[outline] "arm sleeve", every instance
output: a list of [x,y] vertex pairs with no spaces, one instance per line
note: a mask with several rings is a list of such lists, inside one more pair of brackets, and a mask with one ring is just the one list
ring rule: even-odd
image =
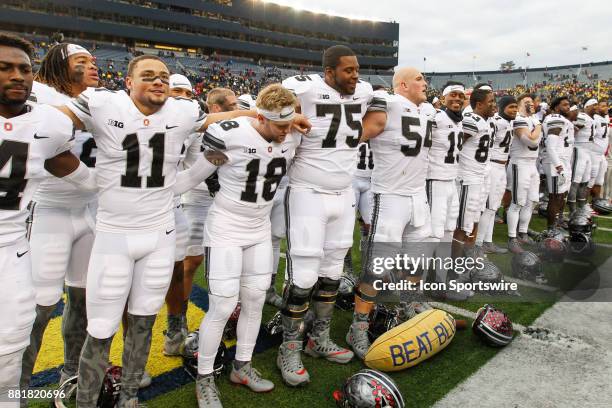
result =
[[98,188],[95,173],[95,169],[91,169],[86,166],[83,162],[80,162],[79,166],[71,173],[61,178],[63,180],[68,182],[81,190],[94,193],[98,191]]
[[196,138],[192,142],[185,153],[185,158],[183,162],[183,165],[185,169],[192,167],[195,163],[201,154],[204,150],[202,144],[202,134],[198,133]]
[[210,176],[217,170],[217,166],[214,165],[207,160],[203,155],[200,156],[193,166],[186,170],[177,173],[175,184],[173,186],[173,191],[175,195],[182,194],[190,190],[206,180]]

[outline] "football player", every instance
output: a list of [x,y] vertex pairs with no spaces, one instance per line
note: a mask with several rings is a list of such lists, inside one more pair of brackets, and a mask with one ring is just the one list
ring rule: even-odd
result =
[[479,227],[476,241],[476,245],[482,246],[485,253],[506,253],[507,249],[501,248],[494,244],[492,239],[496,213],[501,204],[502,198],[505,192],[507,179],[506,174],[506,167],[510,147],[512,127],[511,122],[515,119],[518,109],[518,105],[514,96],[503,96],[498,102],[499,111],[492,119],[491,123],[493,132],[491,146],[489,152],[489,167],[487,175],[485,198],[485,207],[479,221]]
[[602,188],[608,164],[605,155],[609,145],[609,140],[608,133],[610,121],[608,114],[608,106],[607,102],[602,100],[597,104],[596,112],[593,117],[595,127],[592,147],[593,151],[592,156],[592,176],[594,179],[594,184],[591,192],[592,202],[602,199]]
[[546,116],[542,125],[543,134],[543,138],[546,148],[546,153],[543,162],[544,169],[547,181],[547,189],[549,193],[549,198],[547,210],[547,226],[550,230],[557,224],[557,216],[561,214],[564,204],[564,194],[569,190],[571,177],[571,170],[569,162],[570,157],[566,156],[566,152],[570,146],[570,128],[573,128],[573,124],[566,118],[569,112],[570,106],[569,98],[565,96],[555,97],[551,102],[550,107],[552,113]]
[[[431,120],[419,107],[426,101],[427,84],[423,74],[413,67],[404,67],[396,71],[393,78],[394,95],[375,94],[382,101],[376,103],[385,109],[368,113],[364,122],[364,140],[369,141],[376,163],[372,173],[373,206],[370,231],[361,282],[356,289],[354,318],[346,339],[360,359],[364,358],[370,345],[368,338],[368,317],[373,307],[376,294],[373,284],[375,277],[370,271],[368,263],[375,245],[400,247],[399,251],[414,256],[420,256],[424,247],[417,244],[428,240],[431,234],[430,212],[425,191],[425,182],[428,154],[431,143]],[[407,302],[410,296],[400,298],[406,309],[407,319],[415,315],[414,305]],[[411,272],[414,273],[406,279],[413,281],[419,281],[422,270]]]
[[[206,182],[199,185],[182,195],[183,210],[188,222],[189,234],[184,265],[184,279],[183,327],[187,327],[186,315],[193,283],[193,279],[197,269],[202,263],[204,259],[204,249],[202,244],[204,223],[209,209],[212,204],[214,194],[218,189],[218,177],[214,173]],[[229,112],[238,109],[238,105],[234,92],[226,88],[214,88],[207,93],[206,106],[209,113]],[[182,165],[188,169],[195,163],[190,160],[194,155],[189,155]]]
[[488,165],[490,143],[492,132],[488,119],[493,116],[496,110],[495,97],[491,90],[484,87],[474,89],[470,97],[470,104],[472,112],[465,113],[462,121],[463,133],[462,149],[459,155],[459,168],[458,179],[460,183],[459,204],[459,212],[457,220],[457,226],[454,233],[452,248],[454,257],[459,257],[463,252],[467,256],[474,258],[481,255],[474,250],[474,245],[478,230],[478,225],[484,201],[486,176]]
[[529,237],[527,233],[532,214],[533,204],[539,200],[539,174],[536,166],[542,126],[534,115],[534,106],[532,98],[529,94],[522,94],[517,99],[519,107],[519,112],[513,122],[513,135],[510,150],[510,164],[508,168],[508,184],[511,188],[512,200],[507,214],[509,243],[507,248],[515,254],[523,251],[521,244],[533,244],[533,240]]
[[359,80],[359,65],[354,52],[348,47],[339,45],[328,48],[323,55],[324,78],[318,75],[302,75],[286,79],[282,84],[296,94],[303,113],[313,124],[309,137],[303,138],[289,172],[289,183],[285,197],[287,233],[287,277],[283,300],[283,342],[280,347],[277,362],[286,383],[295,386],[309,382],[309,375],[301,360],[303,320],[311,297],[315,320],[305,350],[309,355],[340,363],[348,363],[354,355],[351,351],[336,344],[330,339],[330,325],[343,267],[343,260],[353,241],[355,195],[352,190],[356,151],[362,131],[362,118],[368,109],[385,109],[374,97],[371,85]]
[[94,136],[98,147],[97,176],[99,188],[96,232],[87,277],[87,301],[88,333],[80,358],[77,403],[80,407],[95,407],[101,385],[111,343],[119,324],[124,306],[128,305],[128,325],[123,355],[122,385],[119,407],[137,405],[137,390],[149,353],[152,327],[157,313],[162,305],[171,280],[176,238],[173,205],[173,193],[182,193],[200,183],[217,168],[213,165],[224,160],[219,156],[200,157],[195,165],[177,175],[177,164],[186,138],[217,120],[236,117],[232,112],[206,116],[195,101],[169,97],[169,71],[164,62],[156,56],[144,55],[132,60],[128,66],[126,85],[129,91],[116,92],[101,88],[87,90],[69,104],[60,107],[78,129],[87,128]]
[[[58,178],[50,177],[43,181],[34,195],[30,207],[30,242],[32,262],[32,278],[36,294],[36,307],[37,317],[33,327],[29,345],[24,355],[20,385],[24,390],[28,387],[43,335],[51,316],[62,296],[66,284],[67,303],[64,309],[62,323],[62,334],[64,341],[64,364],[60,373],[60,385],[65,379],[76,375],[80,353],[86,332],[85,288],[87,267],[94,235],[95,215],[92,210],[95,205],[95,193],[83,191]],[[63,105],[90,87],[98,87],[98,74],[94,57],[84,48],[75,44],[62,43],[51,47],[43,59],[30,95],[30,100],[50,105]],[[71,152],[91,168],[95,165],[95,142],[90,133],[77,131]]]
[[3,407],[19,407],[19,398],[9,398],[8,393],[19,389],[23,353],[29,344],[31,331],[36,317],[36,295],[32,281],[31,253],[27,237],[26,220],[28,216],[27,206],[40,182],[51,174],[93,193],[97,188],[94,175],[85,164],[79,161],[70,151],[75,138],[71,121],[50,105],[27,103],[32,88],[33,78],[31,59],[35,51],[32,44],[16,36],[0,34],[0,175],[0,274],[2,281],[0,287],[0,326],[2,330],[0,337],[0,398]]
[[[432,145],[429,151],[427,175],[427,189],[428,201],[431,212],[432,236],[439,241],[435,251],[437,257],[443,259],[451,256],[450,250],[454,231],[456,227],[459,208],[459,200],[456,183],[459,164],[459,153],[463,142],[462,119],[462,109],[465,98],[465,88],[461,82],[449,81],[443,86],[442,95],[444,109],[436,112],[433,122],[432,137]],[[446,282],[447,276],[446,269],[436,264],[436,282]]]
[[[189,224],[181,204],[181,195],[174,195],[174,211],[176,234],[175,262],[171,282],[166,296],[167,312],[167,330],[164,334],[164,346],[163,351],[165,355],[175,356],[180,354],[180,347],[187,336],[186,313],[190,290],[185,296],[184,265],[189,237]],[[194,133],[185,139],[184,145],[181,149],[178,166],[188,168],[195,163],[201,151],[201,134]],[[192,86],[188,78],[180,74],[172,74],[169,79],[170,97],[192,100],[194,94]]]
[[281,179],[285,174],[301,137],[290,132],[297,102],[292,92],[276,83],[263,89],[257,99],[257,119],[244,118],[216,123],[208,128],[203,141],[209,148],[221,151],[229,158],[229,163],[220,167],[218,171],[221,188],[216,195],[207,217],[204,232],[204,242],[206,253],[206,273],[210,306],[200,326],[200,333],[207,333],[200,337],[196,391],[199,408],[220,408],[221,404],[214,380],[213,365],[225,325],[240,299],[241,309],[237,325],[237,339],[236,354],[230,377],[231,382],[245,385],[255,392],[268,392],[275,387],[271,381],[262,378],[260,373],[252,367],[251,360],[260,326],[262,309],[272,273],[271,213],[274,197]]
[[[594,186],[595,178],[591,176],[592,170],[592,150],[591,146],[594,142],[595,124],[593,117],[598,105],[597,100],[593,99],[589,99],[584,103],[583,112],[579,112],[574,124],[576,129],[575,136],[575,144],[576,152],[572,166],[574,170],[573,180],[581,183],[577,193],[577,208],[582,212],[587,212],[590,217],[590,210],[586,204],[586,202],[591,192],[591,188]],[[584,180],[585,178],[589,179],[585,184]]]

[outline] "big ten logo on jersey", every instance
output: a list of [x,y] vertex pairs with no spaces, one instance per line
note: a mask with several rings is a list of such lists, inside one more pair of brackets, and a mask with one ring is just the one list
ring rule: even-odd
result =
[[317,98],[323,100],[328,100],[330,99],[330,95],[328,94],[319,94],[318,93]]
[[244,147],[243,149],[244,153],[251,154],[255,154],[257,153],[257,149],[256,148],[248,147]]
[[109,126],[113,126],[119,128],[124,128],[124,123],[116,120],[110,119],[109,118],[107,123]]

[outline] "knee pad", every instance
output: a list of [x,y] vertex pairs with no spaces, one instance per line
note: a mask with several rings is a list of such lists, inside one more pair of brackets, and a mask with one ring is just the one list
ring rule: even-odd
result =
[[334,249],[328,249],[324,250],[324,256],[321,262],[318,275],[319,276],[327,277],[333,280],[339,280],[342,274],[344,266],[344,259],[347,253],[348,248],[336,248]]
[[264,292],[272,285],[274,285],[274,278],[276,274],[263,274],[261,275],[253,275],[243,276],[240,281],[240,293],[245,288],[252,290],[262,291]]
[[[240,291],[240,279],[214,279],[208,281],[208,291],[209,295],[214,295],[220,297],[230,298],[238,295]],[[265,282],[269,284],[269,281]]]
[[317,282],[314,289],[312,299],[314,301],[326,303],[335,303],[338,291],[340,284],[340,280],[336,280],[325,277],[320,277]]
[[309,304],[313,289],[312,287],[305,289],[299,287],[292,283],[284,287],[283,299],[282,314],[290,318],[298,319],[302,319],[308,309]]
[[[319,272],[321,265],[321,257],[315,256],[317,257],[296,255],[290,255],[287,259],[287,272],[289,277],[289,281],[299,287],[304,288],[312,288],[316,283],[319,276]],[[341,256],[344,257],[344,252]],[[341,262],[341,268],[342,266],[342,260]]]
[[22,364],[22,359],[25,349],[21,349],[13,353],[0,356],[0,397],[6,398],[9,389],[19,389],[19,379],[21,374]]
[[212,294],[209,297],[209,302],[210,306],[207,314],[208,318],[212,321],[227,321],[230,317],[236,307],[239,297],[237,293],[235,296],[229,297],[223,297]]
[[88,319],[87,330],[88,334],[95,339],[106,339],[112,337],[118,330],[121,316],[115,316],[117,317],[109,318],[111,317],[104,318]]
[[508,212],[511,213],[519,213],[523,207],[523,206],[520,205],[515,203],[511,203],[509,209],[508,207]]

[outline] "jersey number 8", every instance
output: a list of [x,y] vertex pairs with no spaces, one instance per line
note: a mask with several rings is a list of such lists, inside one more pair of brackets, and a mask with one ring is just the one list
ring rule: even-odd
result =
[[[266,201],[271,201],[274,197],[277,188],[282,178],[286,173],[286,159],[283,157],[278,157],[272,159],[267,166],[266,173],[264,176],[265,180],[263,185],[262,198]],[[242,201],[254,203],[257,202],[257,191],[256,193],[257,180],[259,173],[260,159],[253,159],[247,164],[246,169],[248,173],[244,192],[243,190],[240,198]],[[280,174],[277,174],[277,169],[280,169]]]

